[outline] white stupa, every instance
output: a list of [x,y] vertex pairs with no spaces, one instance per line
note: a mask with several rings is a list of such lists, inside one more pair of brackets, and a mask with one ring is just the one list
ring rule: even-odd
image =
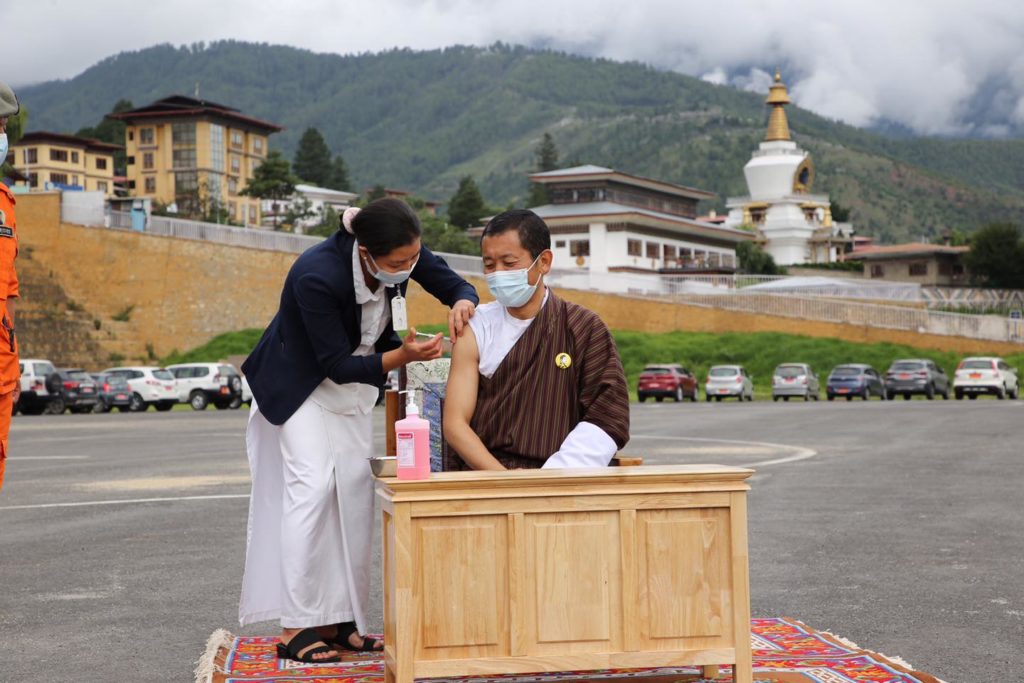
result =
[[832,221],[829,196],[810,194],[814,179],[814,167],[809,153],[798,147],[791,137],[784,108],[790,101],[786,87],[777,71],[766,102],[772,108],[765,138],[743,169],[750,196],[727,198],[728,217],[725,226],[746,228],[756,232],[758,241],[779,265],[825,263],[838,260],[845,244],[853,238],[850,224],[837,224]]

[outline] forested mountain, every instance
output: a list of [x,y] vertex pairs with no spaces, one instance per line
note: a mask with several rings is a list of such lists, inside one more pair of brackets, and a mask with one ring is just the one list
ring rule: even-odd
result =
[[[140,105],[173,93],[201,95],[287,127],[270,141],[290,158],[301,133],[309,126],[318,127],[335,154],[343,154],[356,188],[380,184],[408,189],[431,199],[447,200],[463,175],[472,174],[492,206],[524,201],[535,147],[545,131],[553,135],[562,163],[591,163],[716,191],[720,199],[702,208],[722,208],[725,196],[746,193],[741,170],[763,135],[767,115],[762,96],[643,66],[500,45],[484,48],[455,47],[427,52],[404,50],[345,57],[285,47],[229,41],[181,48],[164,45],[107,58],[73,79],[21,88],[19,94],[29,111],[29,129],[71,132],[95,124],[122,97]],[[790,107],[790,125],[798,142],[813,154],[818,170],[815,191],[826,192],[851,211],[858,232],[891,241],[931,237],[950,227],[968,231],[993,220],[1020,221],[1024,213],[1024,140],[974,140],[885,137]]]

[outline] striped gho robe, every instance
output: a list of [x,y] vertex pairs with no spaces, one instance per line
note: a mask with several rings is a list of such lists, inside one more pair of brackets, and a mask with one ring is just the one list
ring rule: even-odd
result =
[[[480,375],[477,399],[471,427],[491,453],[507,468],[538,468],[557,451],[570,432],[583,420],[603,429],[621,450],[629,439],[629,399],[623,368],[613,339],[607,327],[595,313],[556,297],[552,291],[545,305],[490,378]],[[444,469],[470,469],[449,445]]]

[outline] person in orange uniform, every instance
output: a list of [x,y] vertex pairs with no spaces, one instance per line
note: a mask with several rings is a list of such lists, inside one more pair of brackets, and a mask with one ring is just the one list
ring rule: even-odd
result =
[[[15,301],[19,295],[18,279],[15,269],[15,259],[18,251],[15,214],[14,210],[15,198],[11,190],[0,181],[0,296],[3,300],[0,310],[0,388],[0,488],[2,488],[8,448],[8,439],[13,409],[20,395],[20,372],[14,322],[15,318]],[[8,117],[18,114],[20,106],[14,93],[6,84],[0,82],[0,164],[7,159],[8,147],[6,129]]]

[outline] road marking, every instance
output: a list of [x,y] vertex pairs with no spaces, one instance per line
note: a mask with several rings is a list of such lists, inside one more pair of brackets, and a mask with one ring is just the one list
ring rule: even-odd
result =
[[629,439],[652,439],[701,442],[706,443],[737,444],[747,446],[753,446],[793,452],[794,454],[778,458],[754,462],[742,465],[744,467],[762,467],[799,461],[813,457],[818,454],[815,450],[797,446],[767,442],[708,438],[690,437],[680,437],[657,435],[631,434]]
[[238,474],[209,475],[191,476],[163,476],[129,479],[99,481],[76,484],[76,488],[81,490],[104,491],[149,491],[182,489],[207,486],[214,486],[230,484],[251,484],[250,474]]
[[205,500],[237,499],[250,498],[249,494],[223,494],[219,495],[191,496],[156,498],[148,498],[119,500],[89,501],[69,503],[58,503],[23,505],[8,506],[0,507],[0,511],[15,510],[63,508],[94,506],[135,504]]
[[79,455],[69,455],[65,456],[13,456],[6,459],[14,461],[41,460],[80,460],[89,459],[89,456]]

